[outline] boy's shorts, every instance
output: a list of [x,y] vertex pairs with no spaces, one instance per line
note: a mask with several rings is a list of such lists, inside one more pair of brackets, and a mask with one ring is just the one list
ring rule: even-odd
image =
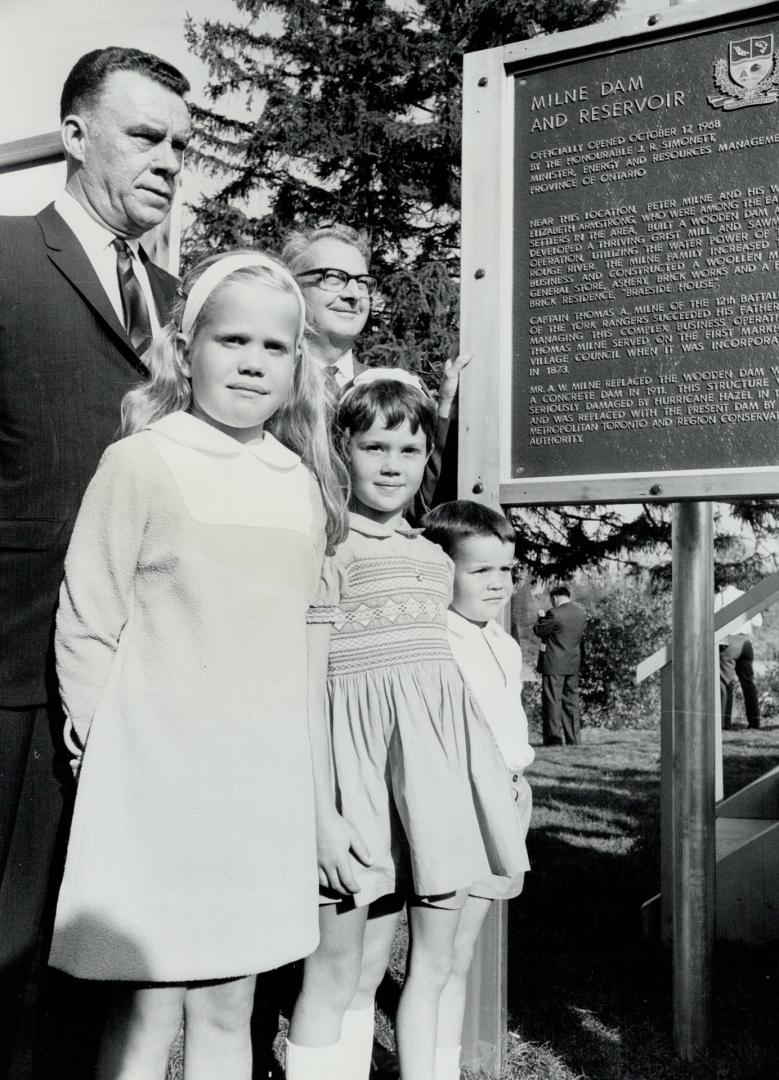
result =
[[[409,902],[416,905],[446,909],[461,909],[469,896],[491,900],[508,900],[520,895],[523,889],[525,872],[510,876],[490,875],[476,882],[468,888],[438,896],[423,897],[414,895]],[[532,811],[532,790],[521,770],[510,770],[510,778],[514,794],[515,803],[525,837],[529,827]]]

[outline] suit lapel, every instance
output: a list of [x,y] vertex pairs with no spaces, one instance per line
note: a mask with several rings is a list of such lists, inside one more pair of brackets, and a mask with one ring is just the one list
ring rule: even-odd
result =
[[165,325],[170,316],[170,312],[175,298],[178,283],[174,277],[149,260],[144,251],[142,256],[161,326]]
[[75,236],[51,204],[36,216],[47,247],[50,260],[79,293],[101,322],[114,336],[122,354],[139,373],[147,375],[147,370],[135,351],[108,298],[86,254]]

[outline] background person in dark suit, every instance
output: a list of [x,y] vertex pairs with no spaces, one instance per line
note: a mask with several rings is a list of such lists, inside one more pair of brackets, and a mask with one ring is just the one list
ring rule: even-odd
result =
[[543,740],[545,745],[580,744],[580,709],[578,691],[578,679],[581,661],[581,641],[588,617],[583,608],[572,601],[567,586],[558,586],[550,591],[552,607],[549,611],[540,611],[533,631],[546,647],[539,654],[539,670],[542,675],[542,704]]
[[[719,645],[720,693],[721,697],[721,721],[723,729],[731,729],[736,678],[741,686],[748,727],[759,728],[761,724],[759,696],[754,676],[752,633],[753,629],[762,626],[762,615],[758,613],[745,621]],[[730,583],[716,592],[714,602],[715,613],[744,594],[743,590]]]
[[[105,447],[117,436],[121,397],[145,372],[141,357],[150,336],[166,318],[177,281],[148,261],[137,239],[168,215],[190,128],[184,76],[165,61],[133,49],[109,48],[88,53],[76,63],[63,88],[60,117],[68,173],[64,192],[36,217],[0,218],[0,782],[0,985],[4,1006],[0,1020],[0,1075],[32,1076],[31,1049],[37,1019],[35,1001],[48,948],[43,920],[49,874],[63,803],[53,764],[53,749],[62,729],[50,650],[54,614],[66,550],[80,499]],[[41,1066],[42,1075],[55,1076],[52,1063]]]

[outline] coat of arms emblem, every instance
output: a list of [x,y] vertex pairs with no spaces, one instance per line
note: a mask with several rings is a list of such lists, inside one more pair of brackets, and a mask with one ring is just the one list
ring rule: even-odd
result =
[[776,88],[779,84],[779,67],[774,49],[774,33],[768,33],[728,42],[728,57],[719,59],[715,65],[714,80],[722,94],[708,97],[712,106],[731,110],[750,106],[776,102],[779,96]]

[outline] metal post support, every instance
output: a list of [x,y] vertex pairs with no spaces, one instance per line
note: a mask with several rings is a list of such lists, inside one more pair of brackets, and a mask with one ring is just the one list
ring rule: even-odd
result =
[[715,922],[714,714],[715,672],[711,643],[713,636],[713,516],[710,502],[676,503],[673,518],[673,659],[674,681],[673,841],[673,987],[674,1041],[677,1052],[685,1061],[694,1058],[710,1041],[712,1026],[712,976]]
[[481,932],[470,971],[463,1034],[461,1063],[466,1068],[483,1070],[490,1076],[498,1076],[504,1061],[507,1020],[507,980],[506,945],[508,926],[507,901],[497,901],[492,903]]

